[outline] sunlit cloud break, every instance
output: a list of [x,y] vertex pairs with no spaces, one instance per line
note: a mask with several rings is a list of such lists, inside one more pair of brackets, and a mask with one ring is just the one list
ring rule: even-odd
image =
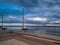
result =
[[27,18],[27,20],[34,21],[43,21],[41,22],[47,21],[47,18],[37,17],[33,17],[35,18]]

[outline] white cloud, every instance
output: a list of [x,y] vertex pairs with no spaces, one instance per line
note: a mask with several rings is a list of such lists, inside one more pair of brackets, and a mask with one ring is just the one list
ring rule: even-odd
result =
[[[22,23],[3,23],[4,26],[23,26]],[[37,26],[37,24],[30,24],[24,23],[24,26]],[[0,24],[1,26],[1,22]]]
[[24,18],[25,17],[26,18],[35,17],[39,14],[25,14]]
[[6,19],[3,20],[8,20],[17,19],[17,17],[15,16],[10,15],[8,16],[3,17]]
[[52,21],[55,23],[60,23],[60,20],[56,20],[58,21]]
[[58,21],[52,21],[49,23],[60,23],[60,20],[56,20]]
[[57,5],[52,8],[55,10],[60,10],[60,7]]
[[47,21],[47,18],[39,17],[35,17],[33,18],[27,18],[27,20],[36,21],[43,21],[41,22]]
[[51,16],[55,14],[50,12],[46,12],[42,15],[47,16]]
[[8,16],[9,19],[16,19],[18,17],[14,16]]
[[9,15],[10,16],[6,16],[4,20],[17,20],[21,21],[22,19],[21,15],[19,18],[19,16],[15,16]]

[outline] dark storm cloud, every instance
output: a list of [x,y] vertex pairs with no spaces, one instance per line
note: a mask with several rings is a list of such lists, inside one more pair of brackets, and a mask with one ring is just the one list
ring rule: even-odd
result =
[[30,7],[28,8],[33,7],[37,6],[38,2],[37,0],[18,0],[20,5],[26,7]]

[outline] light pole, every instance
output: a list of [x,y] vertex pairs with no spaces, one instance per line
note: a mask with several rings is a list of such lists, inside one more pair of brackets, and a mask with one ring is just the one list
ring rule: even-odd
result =
[[4,22],[3,18],[4,14],[2,13],[1,12],[2,24],[2,28],[1,28],[3,33],[4,32],[5,32],[7,28],[5,28],[3,24],[4,23],[3,20]]
[[24,19],[24,7],[23,9],[23,18],[22,16],[23,21],[22,24],[23,26],[21,30],[23,30],[24,32],[29,29],[25,28],[24,22],[25,24]]
[[0,29],[2,33],[3,29],[2,30],[3,26],[3,13],[2,12],[0,13],[1,17],[1,24],[0,28],[2,29]]

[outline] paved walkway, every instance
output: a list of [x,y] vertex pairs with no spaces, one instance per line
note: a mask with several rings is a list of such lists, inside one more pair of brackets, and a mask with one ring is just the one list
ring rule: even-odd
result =
[[0,42],[0,45],[30,45],[26,43],[15,39],[13,39],[9,40]]
[[[60,41],[57,42],[52,40],[43,38],[37,37],[33,35],[34,36],[29,35],[25,35],[17,33],[5,33],[7,34],[4,33],[2,34],[0,34],[0,39],[2,39],[2,41],[0,41],[0,45],[60,45]],[[8,39],[5,39],[6,38]]]

